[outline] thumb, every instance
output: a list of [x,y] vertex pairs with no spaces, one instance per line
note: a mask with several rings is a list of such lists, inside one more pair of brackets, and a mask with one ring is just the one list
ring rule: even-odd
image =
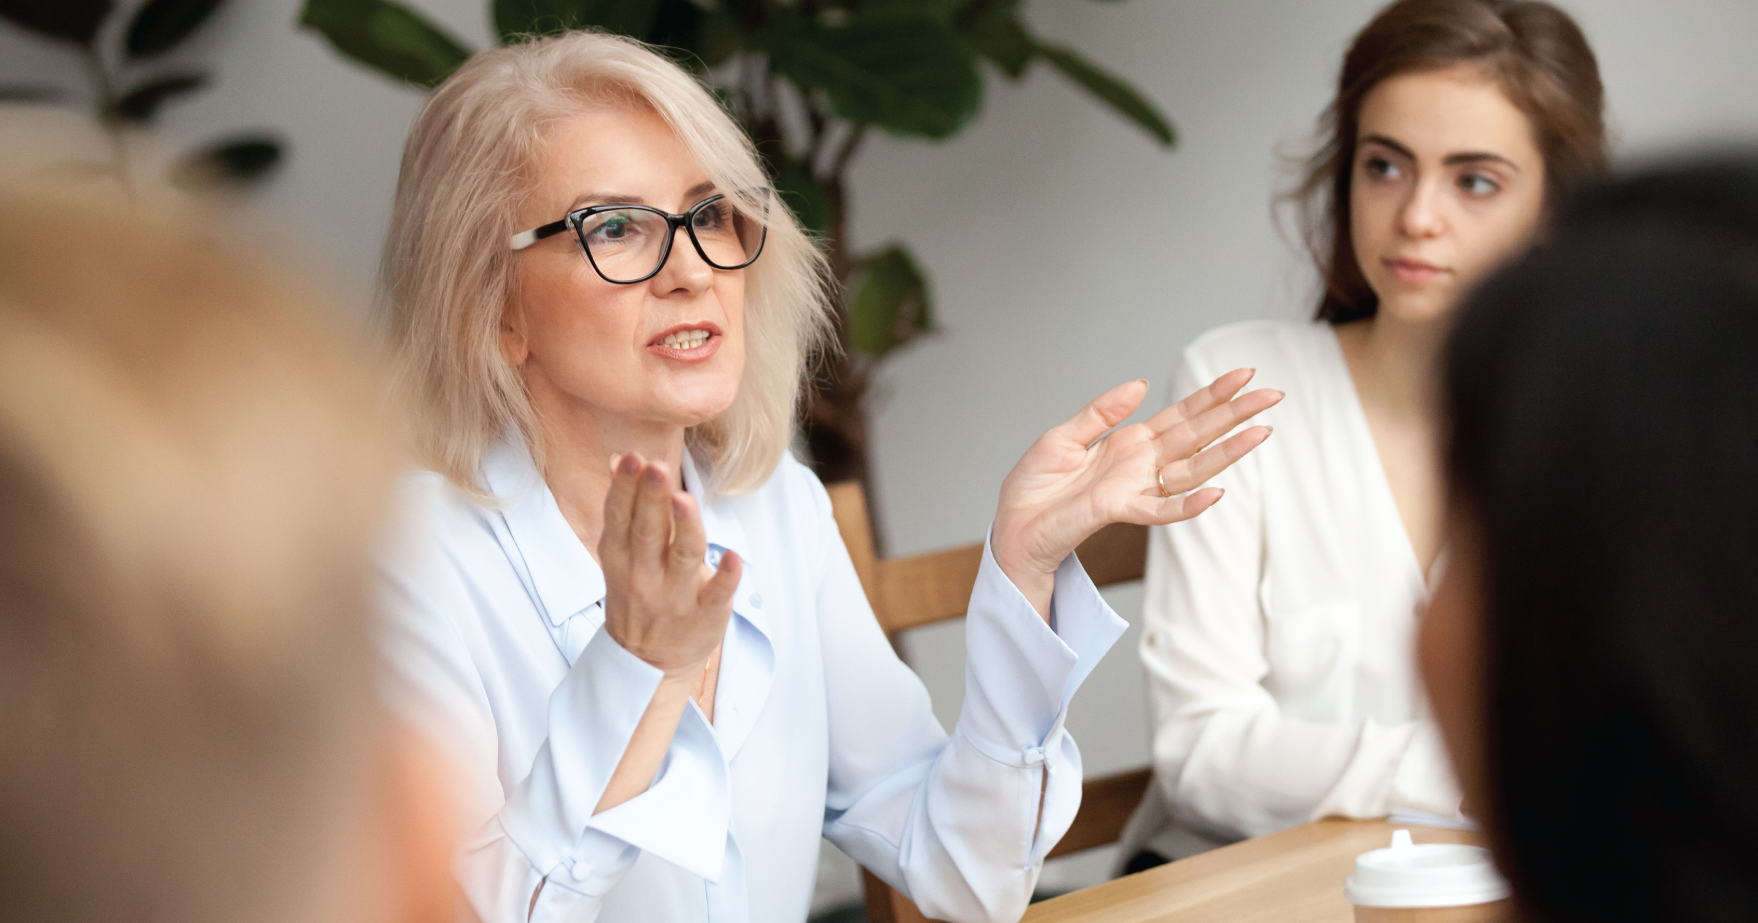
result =
[[728,550],[723,555],[716,571],[704,584],[698,595],[699,606],[714,612],[724,611],[730,607],[742,574],[742,561],[736,552]]

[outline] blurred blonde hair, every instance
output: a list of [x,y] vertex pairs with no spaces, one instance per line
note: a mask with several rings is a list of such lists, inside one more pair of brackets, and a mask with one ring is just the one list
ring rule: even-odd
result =
[[[661,116],[721,191],[770,189],[750,141],[707,89],[675,64],[634,40],[590,32],[575,32],[495,49],[471,58],[433,93],[415,122],[405,148],[382,269],[401,386],[417,406],[414,437],[421,459],[478,499],[481,458],[490,442],[516,428],[543,470],[540,430],[518,371],[500,355],[498,331],[503,312],[515,296],[513,254],[508,243],[531,184],[530,171],[550,126],[589,107],[647,108]],[[808,361],[828,340],[830,321],[824,257],[771,190],[767,215],[750,214],[769,228],[764,253],[745,273],[746,364],[738,394],[723,414],[690,430],[686,439],[719,492],[736,493],[753,490],[770,476],[788,446]],[[750,213],[746,203],[730,195],[735,206]]]
[[370,872],[340,832],[371,813],[379,727],[372,686],[370,554],[397,459],[384,434],[377,387],[360,355],[289,282],[171,217],[159,205],[120,190],[102,197],[0,185],[0,919],[44,921],[118,919],[183,923],[248,919],[346,919],[361,913],[330,886]]

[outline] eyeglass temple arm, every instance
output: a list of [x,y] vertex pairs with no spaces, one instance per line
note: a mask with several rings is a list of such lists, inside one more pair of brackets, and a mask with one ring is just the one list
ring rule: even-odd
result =
[[533,245],[538,241],[562,232],[568,229],[568,220],[564,219],[530,230],[513,235],[510,239],[510,247],[514,250],[521,250]]

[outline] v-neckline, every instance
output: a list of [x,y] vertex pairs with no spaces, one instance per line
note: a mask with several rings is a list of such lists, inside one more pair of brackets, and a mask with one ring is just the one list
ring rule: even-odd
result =
[[1346,404],[1358,437],[1367,446],[1377,478],[1378,492],[1383,515],[1388,515],[1401,541],[1407,574],[1412,574],[1426,595],[1432,587],[1430,576],[1438,576],[1447,555],[1447,545],[1443,542],[1428,572],[1423,569],[1407,526],[1398,507],[1380,451],[1367,418],[1360,394],[1334,325],[1321,321],[1323,337],[1331,348],[1331,357],[1348,400],[1341,402]]

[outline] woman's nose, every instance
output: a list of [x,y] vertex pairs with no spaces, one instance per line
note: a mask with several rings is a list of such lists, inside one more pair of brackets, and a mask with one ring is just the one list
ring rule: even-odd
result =
[[1436,236],[1444,229],[1444,220],[1440,212],[1441,191],[1437,183],[1423,182],[1413,186],[1398,215],[1400,233],[1410,238],[1424,238]]
[[712,285],[714,270],[697,251],[686,228],[680,227],[674,230],[671,250],[664,265],[652,281],[661,295],[679,291],[696,293]]

